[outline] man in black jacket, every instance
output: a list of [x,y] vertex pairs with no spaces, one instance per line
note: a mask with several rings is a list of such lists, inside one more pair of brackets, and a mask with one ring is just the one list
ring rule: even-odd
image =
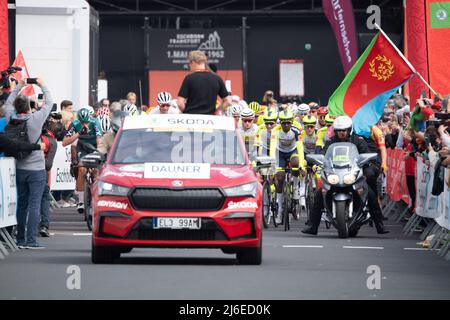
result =
[[[324,155],[331,144],[339,142],[349,142],[353,144],[357,147],[359,153],[369,153],[369,149],[367,143],[363,138],[351,135],[352,127],[352,121],[350,117],[346,116],[341,116],[336,118],[333,125],[335,136],[327,142],[322,150]],[[308,227],[302,230],[302,233],[308,234],[317,235],[321,219],[324,202],[322,192],[319,188],[316,192],[314,202],[312,207],[310,221],[311,225]],[[373,190],[368,185],[368,208],[376,227],[378,234],[384,234],[389,232],[384,227],[382,220],[383,216],[378,201],[377,197]]]

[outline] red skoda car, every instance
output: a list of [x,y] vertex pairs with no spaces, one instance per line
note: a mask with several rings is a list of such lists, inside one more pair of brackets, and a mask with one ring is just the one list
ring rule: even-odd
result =
[[237,255],[238,262],[242,264],[260,264],[262,260],[261,209],[261,186],[247,156],[240,134],[236,131],[233,118],[213,116],[180,114],[182,115],[152,115],[126,118],[116,137],[114,145],[92,189],[93,232],[92,239],[92,263],[112,263],[115,259],[137,247],[190,248],[220,248],[225,253]]

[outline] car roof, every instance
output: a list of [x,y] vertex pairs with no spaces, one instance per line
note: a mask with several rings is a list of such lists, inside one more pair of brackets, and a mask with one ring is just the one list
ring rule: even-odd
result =
[[197,131],[198,129],[213,130],[220,130],[235,131],[235,123],[233,118],[229,117],[208,115],[186,114],[156,114],[153,115],[127,116],[124,120],[122,130],[141,129],[151,129],[155,128],[162,129],[167,129],[167,131],[178,129],[184,129],[187,131]]

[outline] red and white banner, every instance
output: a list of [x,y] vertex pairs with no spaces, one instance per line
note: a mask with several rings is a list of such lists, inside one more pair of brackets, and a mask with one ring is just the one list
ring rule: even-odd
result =
[[[20,49],[19,51],[12,65],[12,66],[21,67],[23,71],[17,72],[12,76],[18,80],[22,80],[30,77],[29,74],[22,51]],[[33,85],[27,85],[20,93],[27,96],[31,96],[35,95],[35,91],[34,90]]]

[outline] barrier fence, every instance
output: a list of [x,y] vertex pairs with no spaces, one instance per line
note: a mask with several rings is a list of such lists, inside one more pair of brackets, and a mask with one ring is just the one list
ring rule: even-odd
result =
[[4,259],[9,254],[6,248],[7,246],[13,251],[19,250],[9,233],[5,228],[13,226],[17,224],[16,216],[17,200],[16,175],[15,161],[14,158],[0,158],[0,194],[1,192],[0,201],[0,259]]
[[[436,196],[432,194],[433,182],[434,182],[435,162],[434,162],[418,156],[416,167],[416,193],[415,212],[405,225],[403,230],[406,235],[412,235],[421,224],[425,223],[426,226],[419,238],[424,241],[424,245],[432,249],[437,249],[439,255],[444,256],[450,261],[450,239],[449,235],[450,225],[450,186],[445,182],[443,192]],[[386,196],[382,206],[386,217],[393,214],[398,214],[396,221],[398,222],[402,220],[408,212],[412,205],[410,199],[406,180],[404,154],[402,149],[388,149],[388,163],[389,169],[386,178]],[[445,169],[445,181],[449,181],[450,177],[450,170]]]

